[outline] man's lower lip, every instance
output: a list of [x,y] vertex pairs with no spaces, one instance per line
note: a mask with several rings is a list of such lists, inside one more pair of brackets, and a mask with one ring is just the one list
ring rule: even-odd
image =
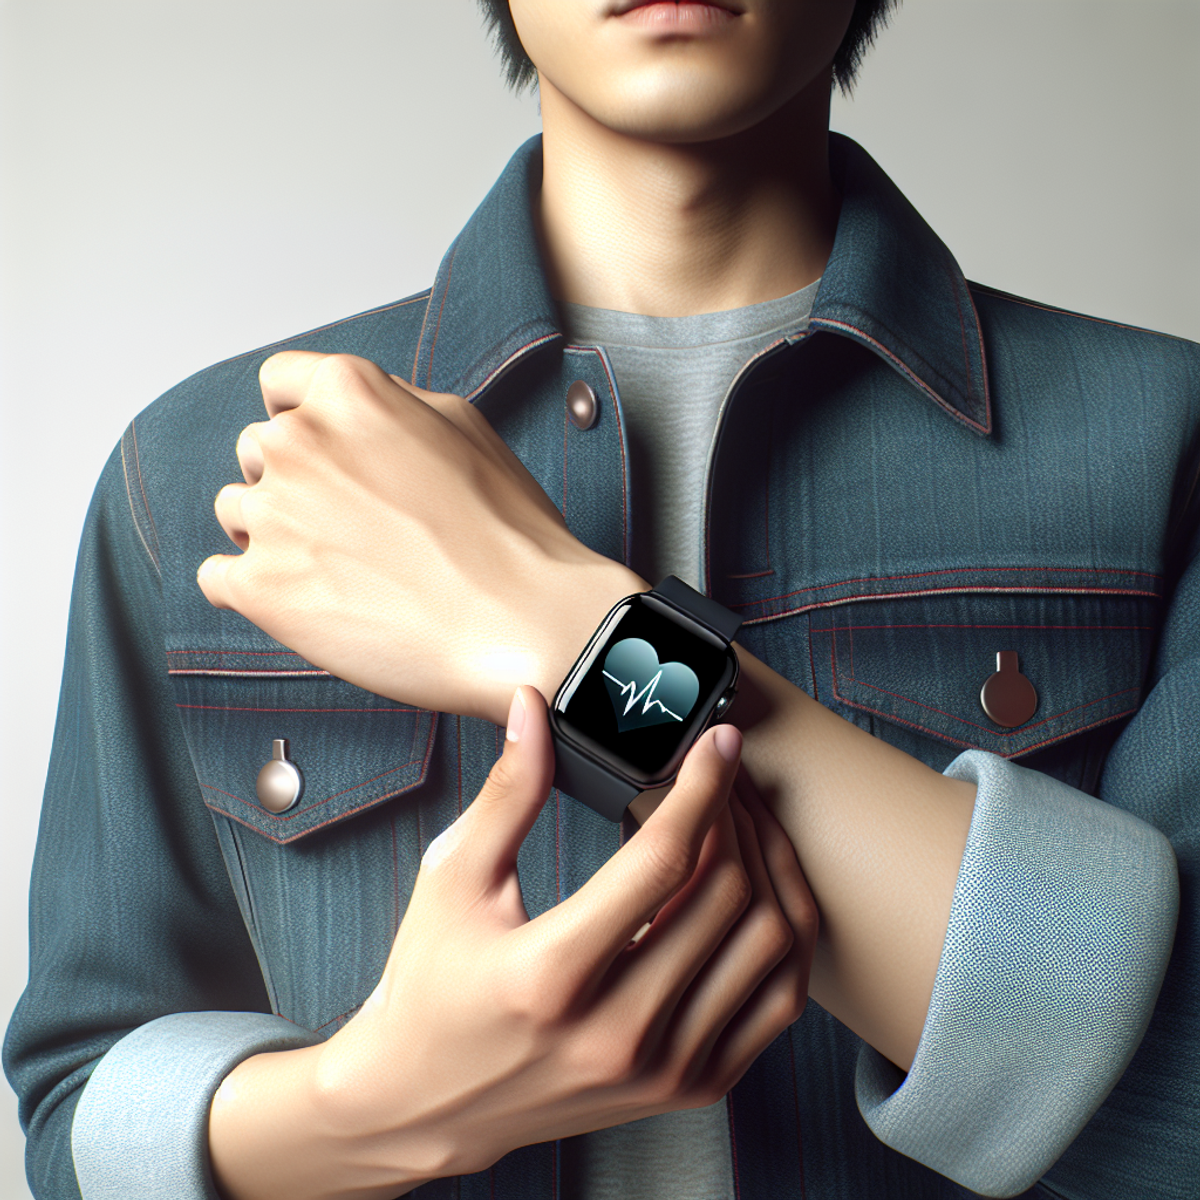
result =
[[726,23],[733,18],[735,14],[714,4],[694,2],[676,4],[670,0],[659,0],[659,2],[641,5],[622,14],[619,18],[622,22],[640,25],[652,29],[660,29],[665,32],[698,30]]

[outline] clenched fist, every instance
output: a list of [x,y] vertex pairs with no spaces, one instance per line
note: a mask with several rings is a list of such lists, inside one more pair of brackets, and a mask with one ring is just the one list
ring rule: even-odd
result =
[[269,420],[245,428],[236,447],[245,482],[225,486],[215,500],[218,520],[242,554],[214,556],[201,565],[198,582],[211,604],[235,610],[319,667],[368,690],[418,706],[501,721],[515,686],[528,681],[550,696],[608,609],[621,597],[648,587],[637,575],[590,550],[574,537],[545,493],[477,410],[457,396],[429,393],[402,383],[363,358],[292,351],[267,358],[259,374]]

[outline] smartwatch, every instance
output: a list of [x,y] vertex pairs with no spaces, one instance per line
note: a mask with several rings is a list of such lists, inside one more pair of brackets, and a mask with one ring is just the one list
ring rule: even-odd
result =
[[741,618],[671,575],[651,591],[625,597],[608,613],[559,688],[549,711],[556,758],[555,786],[611,820],[620,821],[630,801],[642,791],[664,785],[674,778],[687,752],[707,726],[726,712],[735,695],[739,664],[731,643],[740,627]]

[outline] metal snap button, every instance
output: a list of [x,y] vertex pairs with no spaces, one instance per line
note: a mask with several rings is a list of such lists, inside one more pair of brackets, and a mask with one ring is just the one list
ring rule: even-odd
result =
[[594,390],[584,380],[577,380],[570,385],[567,393],[566,402],[569,417],[573,424],[581,430],[587,430],[594,425],[598,417],[599,407]]
[[297,766],[287,758],[288,744],[286,739],[273,739],[272,759],[259,770],[256,782],[256,794],[262,806],[272,813],[282,813],[291,808],[298,800],[303,788],[303,778]]
[[1019,669],[1017,653],[1012,651],[997,652],[997,671],[984,682],[980,695],[980,702],[984,712],[994,723],[1004,728],[1014,728],[1027,722],[1034,714],[1038,706],[1038,696],[1033,684]]

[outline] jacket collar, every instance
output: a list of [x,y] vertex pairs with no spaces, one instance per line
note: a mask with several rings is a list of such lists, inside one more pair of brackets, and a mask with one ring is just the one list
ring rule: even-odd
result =
[[[982,435],[991,433],[992,422],[982,333],[968,285],[950,252],[868,154],[852,140],[831,134],[831,166],[843,199],[835,243],[817,297],[809,328],[851,338],[870,349],[948,414]],[[420,386],[474,398],[518,359],[561,338],[556,309],[542,270],[532,211],[541,180],[541,138],[536,136],[522,145],[442,260],[432,289],[416,355],[412,381]]]

